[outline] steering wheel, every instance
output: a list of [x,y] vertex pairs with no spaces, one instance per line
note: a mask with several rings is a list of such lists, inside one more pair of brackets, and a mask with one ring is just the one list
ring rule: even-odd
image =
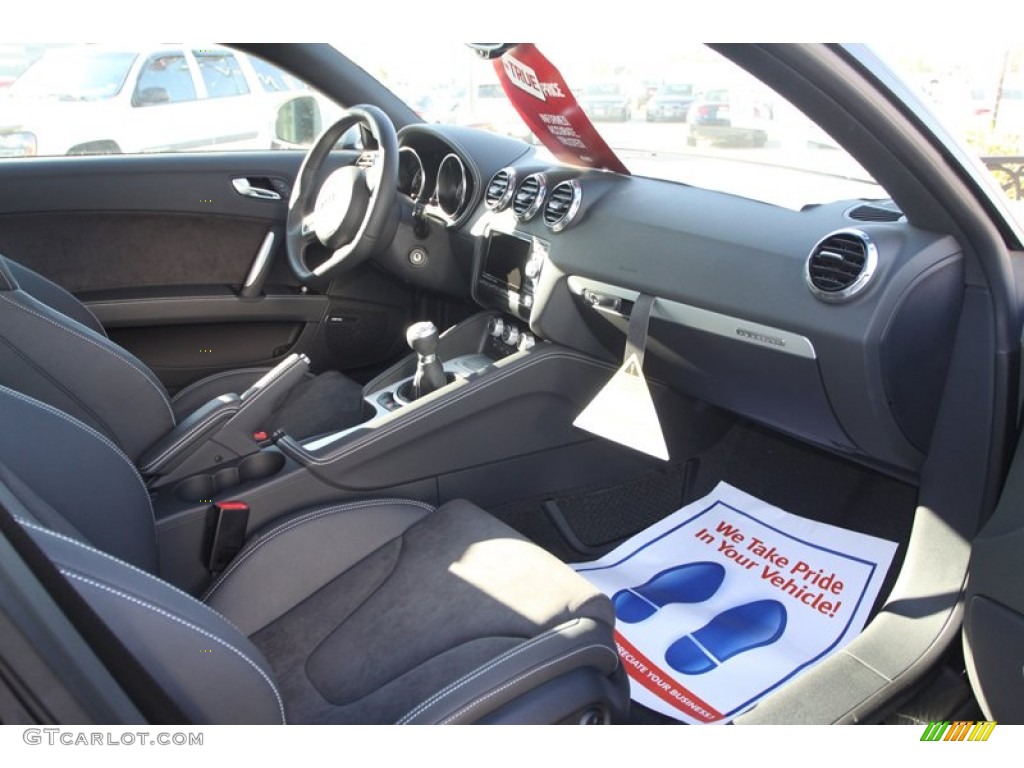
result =
[[[398,222],[397,197],[399,156],[396,130],[387,115],[378,108],[370,105],[358,105],[348,109],[347,114],[323,132],[303,161],[289,202],[285,238],[289,265],[300,282],[307,285],[321,282],[358,263],[392,240]],[[377,141],[378,147],[373,164],[367,167],[362,161],[339,168],[321,180],[321,169],[334,146],[349,129],[360,124],[366,126]],[[312,270],[306,260],[307,250],[317,242],[333,253]]]

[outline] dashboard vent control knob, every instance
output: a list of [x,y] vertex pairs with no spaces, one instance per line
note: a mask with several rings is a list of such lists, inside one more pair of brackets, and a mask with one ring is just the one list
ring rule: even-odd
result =
[[518,343],[521,335],[520,330],[515,326],[511,324],[507,324],[502,335],[502,341],[509,346],[515,347]]

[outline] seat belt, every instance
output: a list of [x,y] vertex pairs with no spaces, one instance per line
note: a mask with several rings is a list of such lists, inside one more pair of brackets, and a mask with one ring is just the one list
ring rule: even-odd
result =
[[83,639],[143,716],[149,723],[163,725],[188,725],[192,722],[142,665],[63,576],[56,567],[0,501],[0,531],[69,621],[73,624]]

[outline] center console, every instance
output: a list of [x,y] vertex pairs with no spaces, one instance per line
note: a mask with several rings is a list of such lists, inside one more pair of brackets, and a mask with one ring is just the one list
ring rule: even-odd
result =
[[[396,411],[412,402],[407,393],[408,387],[413,379],[409,376],[373,389],[364,393],[364,401],[373,414],[368,421],[372,421],[380,417]],[[447,360],[442,364],[449,384],[466,381],[488,369],[496,361],[484,353],[471,353]],[[314,452],[341,441],[351,433],[364,428],[365,424],[361,424],[342,431],[314,439],[303,444],[304,449]]]
[[[492,230],[478,251],[472,293],[483,310],[438,336],[434,328],[411,328],[407,339],[415,352],[369,382],[363,391],[367,420],[350,429],[301,441],[277,434],[255,454],[157,489],[154,500],[161,551],[169,553],[164,571],[174,584],[196,593],[208,582],[219,536],[236,505],[248,510],[242,533],[248,535],[289,512],[350,499],[387,496],[415,499],[435,505],[452,498],[468,498],[486,507],[510,500],[596,482],[648,459],[623,455],[623,449],[595,439],[572,425],[577,414],[610,377],[615,365],[536,338],[529,323],[547,259],[547,243],[536,238]],[[684,431],[689,421],[685,414],[668,420]]]

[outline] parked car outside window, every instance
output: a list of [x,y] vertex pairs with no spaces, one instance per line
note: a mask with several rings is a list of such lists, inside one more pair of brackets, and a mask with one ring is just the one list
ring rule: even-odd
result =
[[319,113],[337,114],[337,109],[299,80],[267,62],[257,62],[243,54],[215,47],[124,48],[94,45],[48,46],[37,61],[26,68],[0,97],[0,157],[46,156],[239,149],[267,149],[282,145],[273,137],[279,107],[290,98],[305,94],[316,102],[307,106]]

